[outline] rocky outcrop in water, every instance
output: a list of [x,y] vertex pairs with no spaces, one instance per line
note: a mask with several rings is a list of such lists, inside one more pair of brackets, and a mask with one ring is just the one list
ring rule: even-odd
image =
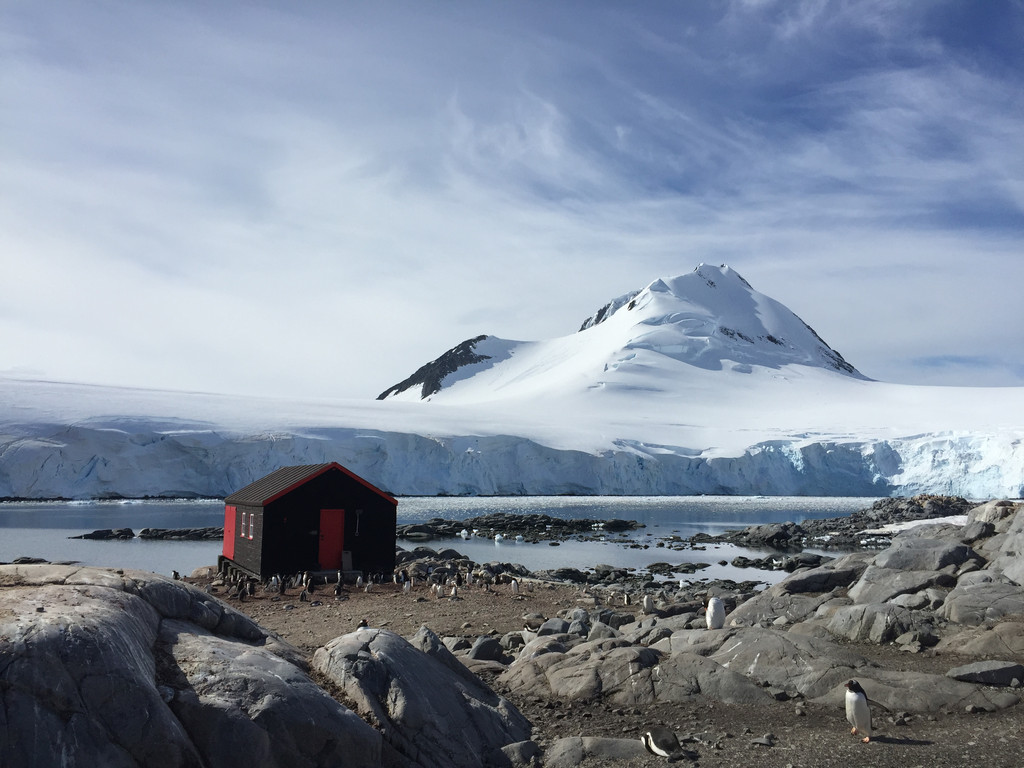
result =
[[909,498],[900,497],[879,499],[870,507],[842,517],[806,520],[800,523],[788,522],[758,525],[717,535],[699,534],[691,538],[696,543],[719,542],[754,548],[772,549],[782,552],[794,552],[806,548],[848,550],[866,548],[882,549],[888,546],[895,532],[876,532],[884,526],[967,514],[975,504],[960,497],[923,494]]
[[561,518],[539,514],[492,513],[463,520],[453,520],[434,518],[421,523],[402,525],[397,526],[397,538],[412,540],[427,540],[437,538],[476,537],[492,538],[499,534],[507,539],[521,536],[528,541],[560,541],[575,537],[585,537],[636,530],[645,526],[635,521],[618,519],[605,520],[582,518]]
[[[187,540],[191,541],[206,540],[220,540],[223,536],[223,527],[201,527],[199,528],[177,528],[173,529],[161,528],[144,528],[139,531],[138,538],[156,540]],[[132,528],[121,528],[119,529],[101,529],[68,538],[77,539],[102,540],[129,540],[135,538],[135,534]]]

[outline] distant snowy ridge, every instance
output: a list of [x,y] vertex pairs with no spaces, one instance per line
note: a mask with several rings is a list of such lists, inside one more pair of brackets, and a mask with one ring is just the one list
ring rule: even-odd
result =
[[654,281],[643,290],[620,297],[584,323],[580,332],[541,342],[509,341],[490,336],[472,338],[384,393],[385,400],[285,400],[146,390],[0,378],[0,498],[224,496],[283,465],[338,461],[385,490],[402,495],[594,494],[599,495],[906,495],[928,492],[983,498],[1024,496],[1024,388],[905,387],[866,379],[785,306],[755,291],[730,268],[701,266],[692,274]]

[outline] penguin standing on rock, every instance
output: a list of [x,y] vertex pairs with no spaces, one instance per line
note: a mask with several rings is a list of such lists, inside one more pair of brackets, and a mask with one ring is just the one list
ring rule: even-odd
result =
[[845,685],[847,690],[845,696],[845,708],[847,719],[851,725],[851,734],[856,735],[863,734],[862,743],[869,743],[872,735],[872,725],[869,701],[863,688],[857,680],[849,680]]

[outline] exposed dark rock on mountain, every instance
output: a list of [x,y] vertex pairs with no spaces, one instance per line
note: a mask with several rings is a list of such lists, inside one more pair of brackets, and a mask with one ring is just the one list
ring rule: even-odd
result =
[[462,342],[439,357],[416,370],[411,376],[380,394],[376,399],[383,400],[391,395],[400,393],[417,386],[421,387],[421,399],[426,398],[441,390],[443,379],[450,374],[467,365],[486,360],[490,357],[475,352],[475,346],[488,337],[481,335]]

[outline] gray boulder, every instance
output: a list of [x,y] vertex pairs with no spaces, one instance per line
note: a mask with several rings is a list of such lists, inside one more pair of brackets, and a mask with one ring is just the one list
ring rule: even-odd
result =
[[544,636],[549,635],[565,634],[570,633],[570,629],[571,623],[562,618],[554,617],[545,621],[538,629],[538,635]]
[[502,684],[523,695],[586,702],[600,700],[620,706],[643,706],[658,702],[677,702],[703,698],[731,703],[750,703],[764,700],[767,694],[744,677],[696,654],[681,653],[669,655],[654,649],[637,646],[623,638],[580,643],[564,652],[552,652],[526,657],[523,653],[500,678]]
[[884,603],[899,595],[918,593],[932,586],[951,588],[956,585],[956,579],[950,574],[943,571],[925,570],[897,570],[877,565],[869,565],[859,580],[849,591],[848,596],[857,603]]
[[814,568],[799,571],[737,606],[726,618],[727,626],[771,626],[777,623],[795,624],[815,614],[822,605],[839,599],[836,593],[851,586],[861,577],[874,555],[870,553],[852,553]]
[[997,532],[1005,532],[1020,506],[1008,500],[993,500],[968,510],[968,523],[975,522],[990,523],[994,525]]
[[172,620],[163,622],[158,647],[163,647],[182,677],[167,684],[175,693],[169,704],[209,766],[319,766],[323,761],[345,761],[359,749],[366,765],[380,760],[383,752],[379,735],[354,713],[339,704],[311,680],[300,668],[262,649],[252,648],[211,634],[186,623]]
[[529,723],[511,703],[496,694],[460,664],[433,632],[423,627],[411,642],[392,632],[378,629],[363,629],[336,638],[314,653],[313,667],[340,688],[362,716],[380,725],[387,743],[403,757],[405,763],[430,768],[457,765],[478,765],[491,760],[499,760],[501,747],[529,739],[531,730]]
[[1003,537],[993,537],[993,542],[998,541],[998,549],[991,553],[990,568],[1001,573],[1004,578],[1020,585],[1024,585],[1024,514],[1016,514],[1012,517]]
[[964,544],[971,545],[982,540],[992,537],[996,532],[996,528],[993,523],[979,520],[973,520],[963,527],[960,533],[960,539]]
[[872,564],[878,567],[894,570],[915,571],[938,571],[948,566],[959,566],[971,559],[980,559],[977,553],[970,547],[965,544],[917,535],[897,537],[889,548],[877,554]]
[[952,622],[968,625],[978,625],[988,621],[998,620],[1005,616],[1024,616],[1024,587],[1004,582],[972,582],[965,585],[958,584],[947,596],[939,612],[941,616]]
[[815,568],[798,571],[775,586],[789,594],[806,593],[825,593],[837,588],[846,588],[854,584],[864,571],[874,555],[866,552],[857,552],[835,559]]
[[494,761],[496,765],[505,768],[535,768],[541,764],[543,754],[539,745],[531,740],[507,745],[500,750],[504,759],[498,759]]
[[1024,623],[1016,621],[999,622],[993,627],[980,626],[967,628],[942,638],[937,646],[937,650],[942,653],[955,653],[967,656],[979,656],[1024,658]]
[[770,626],[777,622],[791,624],[802,621],[816,613],[821,606],[842,599],[829,592],[823,594],[787,592],[784,581],[767,589],[739,606],[726,617],[726,626]]
[[559,739],[553,742],[544,753],[543,768],[574,768],[587,760],[593,760],[600,765],[613,761],[633,761],[650,757],[639,738],[633,739],[621,739],[577,736]]
[[684,629],[675,631],[671,636],[650,644],[651,648],[670,655],[681,653],[691,653],[704,656],[709,656],[714,653],[725,643],[729,641],[741,629],[727,628],[723,630],[709,631],[705,629]]
[[[946,711],[963,711],[968,708],[977,711],[995,711],[1014,706],[1019,703],[1019,697],[1011,693],[955,680],[946,676],[913,672],[902,672],[877,669],[870,672],[861,672],[857,678],[870,698],[893,712],[901,711],[923,713]],[[811,701],[842,710],[846,689],[842,681],[827,693]]]
[[762,685],[793,691],[810,698],[822,695],[839,683],[862,674],[875,666],[863,657],[833,642],[795,633],[761,628],[737,629],[709,658],[730,669],[742,669],[745,675]]
[[1024,665],[1014,662],[991,660],[975,662],[957,667],[948,671],[947,676],[960,681],[993,686],[1020,686],[1024,681]]
[[495,637],[485,635],[477,638],[471,647],[467,655],[470,659],[479,660],[504,662],[506,659],[505,651],[499,639]]
[[914,628],[917,620],[911,611],[903,607],[891,604],[860,604],[849,606],[840,606],[831,611],[825,623],[825,628],[835,636],[854,641],[869,642],[877,644],[891,642],[898,636]]
[[67,766],[201,766],[205,768],[311,766],[332,762],[370,767],[382,763],[382,738],[371,727],[313,683],[297,663],[297,652],[224,604],[186,584],[146,572],[47,565],[0,567],[0,735],[0,765]]
[[610,638],[621,637],[623,633],[619,630],[608,625],[598,621],[592,625],[587,640],[597,640]]

